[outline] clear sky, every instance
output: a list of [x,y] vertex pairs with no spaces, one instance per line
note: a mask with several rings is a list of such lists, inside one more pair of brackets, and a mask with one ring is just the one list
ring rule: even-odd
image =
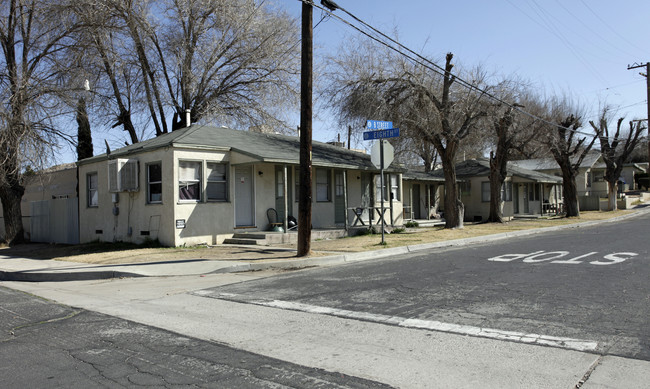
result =
[[[398,30],[399,41],[415,51],[428,56],[442,59],[447,52],[453,52],[456,61],[467,67],[479,64],[489,71],[505,75],[515,74],[541,87],[549,94],[569,93],[585,106],[592,119],[597,117],[599,105],[603,102],[620,107],[619,116],[624,115],[628,118],[646,118],[646,79],[638,73],[646,69],[627,70],[628,64],[650,62],[650,0],[500,0],[484,1],[474,0],[432,1],[336,0],[337,4],[364,21],[386,33]],[[335,51],[346,37],[357,34],[354,30],[331,17],[322,21],[314,30],[315,52],[316,57]],[[314,139],[323,141],[334,140],[339,131],[343,137],[343,130],[336,127],[335,122],[314,121]],[[293,15],[300,16],[301,2],[297,0],[283,0],[284,5]],[[314,25],[322,18],[322,11],[314,9]]]

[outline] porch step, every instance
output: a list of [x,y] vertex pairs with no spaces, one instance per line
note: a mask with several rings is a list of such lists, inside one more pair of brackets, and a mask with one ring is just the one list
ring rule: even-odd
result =
[[223,244],[253,245],[267,245],[266,234],[262,233],[235,233],[232,238],[228,238],[224,240]]

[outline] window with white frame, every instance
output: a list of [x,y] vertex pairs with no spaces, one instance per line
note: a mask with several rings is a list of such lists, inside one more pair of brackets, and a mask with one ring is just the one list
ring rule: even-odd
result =
[[161,162],[156,162],[147,164],[147,202],[151,204],[162,203],[162,177]]
[[390,174],[389,177],[391,196],[389,200],[391,199],[396,201],[400,201],[400,193],[401,193],[399,185],[399,176],[396,174]]
[[276,169],[276,198],[283,198],[284,196],[284,172],[282,169],[278,169],[277,171]]
[[325,169],[321,168],[316,170],[316,202],[326,202],[331,201],[331,184],[330,169]]
[[96,171],[91,173],[87,174],[87,207],[98,207],[98,175]]
[[197,161],[179,161],[178,175],[179,201],[192,201],[197,202],[201,200],[201,169],[202,163]]
[[227,164],[223,163],[214,163],[210,162],[206,164],[207,172],[207,184],[206,195],[208,201],[228,201],[228,185]]

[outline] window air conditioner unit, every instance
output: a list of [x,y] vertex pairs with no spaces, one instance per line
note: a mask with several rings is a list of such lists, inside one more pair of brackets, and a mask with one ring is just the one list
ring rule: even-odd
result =
[[139,190],[138,169],[138,161],[134,159],[129,160],[127,159],[117,159],[108,161],[108,180],[109,192],[136,192]]

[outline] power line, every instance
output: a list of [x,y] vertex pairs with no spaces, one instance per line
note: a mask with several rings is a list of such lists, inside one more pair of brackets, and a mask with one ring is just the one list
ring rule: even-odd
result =
[[[543,123],[548,124],[556,128],[560,128],[578,134],[588,136],[592,136],[595,134],[572,129],[573,128],[564,127],[523,110],[515,104],[510,103],[481,88],[465,80],[452,72],[448,72],[442,67],[404,45],[372,26],[362,20],[340,6],[328,1],[328,3],[333,5],[333,8],[327,9],[315,4],[310,0],[297,0],[301,2],[309,4],[327,13],[335,19],[354,29],[369,38],[400,54],[414,62],[438,74],[443,76],[447,73],[454,77],[457,82],[471,90],[477,91],[491,99],[500,103],[520,113]],[[374,36],[348,21],[333,13],[334,9],[339,9],[359,23],[378,34],[389,41],[397,45],[404,50],[412,54],[409,54]]]

